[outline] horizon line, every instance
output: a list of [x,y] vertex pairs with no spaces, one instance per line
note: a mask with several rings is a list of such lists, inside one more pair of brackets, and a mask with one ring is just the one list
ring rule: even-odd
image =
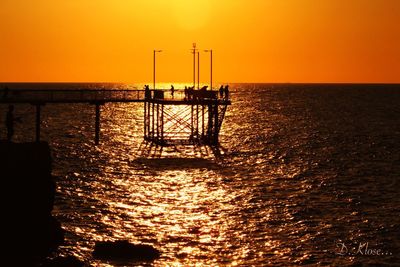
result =
[[[237,81],[233,82],[229,82],[225,81],[226,82],[216,82],[212,84],[350,84],[381,85],[400,85],[400,81],[396,82],[357,82],[359,81],[351,82],[293,82],[247,82],[249,81],[243,82]],[[6,84],[29,83],[41,83],[45,84],[56,83],[62,84],[62,83],[66,84],[71,83],[84,83],[111,84],[149,84],[153,83],[148,81],[146,82],[140,81],[136,82],[116,81],[0,81],[0,84]],[[194,81],[189,82],[181,81],[167,81],[165,82],[156,82],[156,84],[168,84],[181,83],[192,84]],[[209,82],[202,82],[199,84],[209,84]]]

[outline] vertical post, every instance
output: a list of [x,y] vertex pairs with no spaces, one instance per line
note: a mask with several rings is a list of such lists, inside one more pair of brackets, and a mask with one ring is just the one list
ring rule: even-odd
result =
[[162,104],[161,107],[161,142],[164,143],[164,104]]
[[213,106],[210,104],[208,104],[208,117],[207,134],[207,142],[211,143],[211,139],[213,130],[213,110],[212,112]]
[[196,80],[195,75],[196,63],[195,65],[196,61],[196,53],[195,55],[196,49],[196,43],[193,43],[193,87],[195,87],[195,80]]
[[154,112],[155,112],[154,105],[154,101],[152,104],[152,138],[154,141],[154,129],[155,123]]
[[95,119],[95,145],[97,145],[99,144],[100,134],[100,105],[101,104],[97,103],[95,105],[95,112],[96,110]]
[[210,66],[211,64],[210,69],[210,90],[212,90],[212,85],[213,85],[212,81],[213,67],[213,50],[211,49],[209,50],[203,50],[206,52],[210,52]]
[[213,66],[213,51],[211,48],[210,52],[211,56],[211,60],[210,75],[210,90],[212,90],[212,84],[213,86],[212,82]]
[[194,111],[194,105],[191,105],[191,138],[190,136],[191,141],[193,141],[194,133],[194,116],[193,118],[194,114],[193,115]]
[[147,104],[147,135],[148,139],[150,136],[150,132],[151,118],[151,114],[150,110],[151,104],[149,101]]
[[153,50],[153,89],[157,89],[155,88],[156,78],[156,53],[158,52],[162,52],[162,50]]
[[144,139],[146,139],[147,135],[147,103],[145,98],[144,105],[144,118],[143,122],[144,134]]
[[204,125],[205,121],[204,114],[205,116],[204,109],[204,105],[202,105],[202,116],[201,114],[202,120],[202,139],[204,136]]
[[199,83],[200,79],[199,74],[200,76],[200,63],[199,56],[200,54],[198,50],[197,55],[197,68],[198,76],[197,74],[198,78],[198,82],[197,80],[198,84],[198,89],[200,89]]
[[157,136],[156,137],[157,141],[159,141],[160,134],[159,129],[159,103],[157,103],[156,106],[156,132]]
[[41,106],[42,105],[38,104],[36,106],[36,142],[40,142],[40,132],[41,128],[40,130],[41,122]]
[[218,121],[218,100],[215,101],[214,121],[215,125],[214,126],[214,136],[213,141],[214,145],[217,145],[218,143],[219,132],[218,129],[219,122]]
[[156,73],[155,75],[156,67],[155,67],[156,65],[156,61],[155,56],[156,52],[157,51],[153,50],[153,89],[155,89],[155,77]]
[[199,115],[198,117],[199,113],[198,115],[199,109],[199,105],[196,105],[196,135],[198,140],[199,136]]

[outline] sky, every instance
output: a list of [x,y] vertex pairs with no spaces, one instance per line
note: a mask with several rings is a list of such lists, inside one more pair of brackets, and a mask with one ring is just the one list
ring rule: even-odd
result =
[[210,81],[210,53],[204,52],[205,48],[213,50],[213,80],[217,82],[327,82],[400,83],[400,1],[396,0],[0,0],[0,82],[153,82],[153,50],[163,50],[156,54],[156,64],[157,82],[188,82],[193,80],[193,56],[190,51],[195,42],[200,52],[200,81],[206,83]]

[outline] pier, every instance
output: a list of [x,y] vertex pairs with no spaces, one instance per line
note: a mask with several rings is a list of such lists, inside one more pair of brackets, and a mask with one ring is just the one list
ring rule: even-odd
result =
[[191,96],[184,89],[175,89],[173,94],[167,89],[138,90],[107,90],[103,89],[79,90],[16,90],[8,89],[0,98],[0,104],[30,104],[35,106],[36,113],[35,120],[35,141],[40,142],[41,122],[41,108],[48,103],[57,104],[82,103],[95,106],[95,117],[94,121],[95,127],[94,142],[97,146],[100,142],[101,112],[101,106],[107,103],[127,103],[138,102],[143,103],[143,139],[162,146],[182,144],[200,144],[214,146],[218,145],[218,137],[227,108],[232,102],[227,98],[218,98],[218,91],[212,90],[194,90]]

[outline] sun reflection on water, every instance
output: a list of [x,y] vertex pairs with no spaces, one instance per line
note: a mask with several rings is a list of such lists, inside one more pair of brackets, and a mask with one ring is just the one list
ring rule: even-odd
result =
[[[107,104],[102,107],[102,120],[101,145],[93,148],[93,108],[84,106],[71,106],[48,115],[53,129],[42,134],[51,141],[55,157],[55,173],[59,175],[57,203],[54,212],[67,232],[67,242],[60,250],[63,255],[73,254],[98,266],[112,266],[108,263],[92,260],[91,252],[96,241],[127,239],[134,243],[151,244],[162,251],[162,258],[154,262],[153,266],[211,266],[318,265],[327,262],[340,266],[353,264],[355,259],[331,258],[335,240],[346,238],[352,241],[363,238],[378,238],[381,243],[397,242],[389,233],[396,233],[396,203],[374,209],[362,203],[392,203],[394,193],[383,195],[380,190],[396,193],[389,182],[396,179],[389,171],[396,168],[383,163],[381,170],[387,177],[378,176],[376,169],[364,165],[370,160],[367,153],[373,144],[369,141],[381,142],[368,133],[355,137],[353,128],[337,130],[341,118],[324,111],[329,102],[320,92],[320,102],[313,100],[319,95],[312,91],[307,94],[298,89],[284,93],[265,87],[252,91],[251,99],[246,90],[233,92],[234,103],[227,111],[220,138],[222,145],[228,148],[228,153],[220,158],[214,158],[211,150],[203,147],[168,147],[160,151],[158,147],[151,147],[158,157],[147,157],[137,152],[146,145],[143,141],[143,106],[139,104]],[[376,147],[376,154],[393,163],[395,146],[389,139],[383,152]],[[82,113],[72,130],[65,131],[67,121],[76,121],[76,109]],[[380,128],[376,131],[383,136],[393,136],[392,132]],[[342,140],[357,140],[357,148],[351,143]],[[376,220],[378,215],[389,220]],[[366,153],[355,154],[355,149]],[[363,144],[359,138],[367,140]]]
[[227,222],[230,218],[224,216],[224,211],[233,209],[229,201],[229,195],[221,185],[218,173],[205,171],[206,178],[199,176],[195,177],[188,175],[187,171],[177,170],[168,170],[156,178],[152,176],[144,176],[137,180],[123,179],[113,185],[121,187],[123,191],[129,192],[129,196],[124,198],[112,197],[114,198],[104,197],[103,201],[107,202],[109,213],[124,214],[124,221],[114,221],[107,214],[101,218],[101,222],[108,227],[113,227],[113,239],[130,237],[132,242],[144,242],[150,235],[157,244],[161,244],[169,250],[174,254],[163,256],[172,259],[179,255],[181,256],[175,262],[168,263],[180,265],[183,258],[187,264],[192,258],[200,258],[205,256],[210,247],[214,247],[224,242],[224,232],[231,223]]

